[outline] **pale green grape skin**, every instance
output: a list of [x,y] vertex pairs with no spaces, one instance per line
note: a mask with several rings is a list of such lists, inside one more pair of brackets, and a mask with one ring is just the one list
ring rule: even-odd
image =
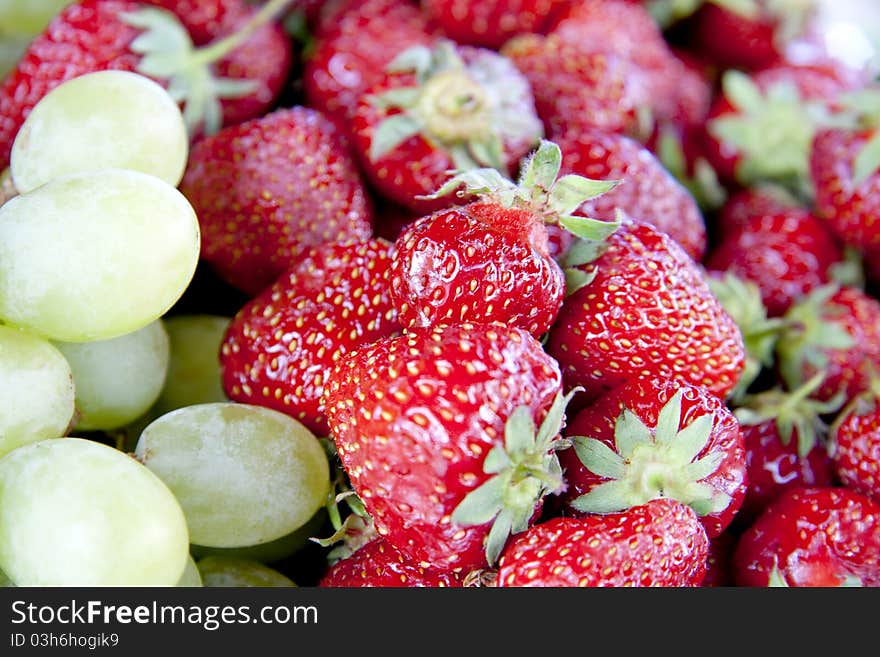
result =
[[40,33],[59,12],[67,5],[71,4],[74,0],[0,0],[0,24],[2,32],[32,36]]
[[69,362],[72,371],[76,395],[77,420],[74,430],[113,430],[134,421],[148,411],[161,392],[168,368],[170,352],[169,339],[162,320],[158,319],[136,331],[113,339],[74,343],[58,342],[54,344]]
[[205,587],[232,587],[236,588],[251,587],[298,587],[293,581],[278,571],[258,562],[250,560],[216,556],[202,558],[197,564]]
[[262,544],[237,548],[222,548],[206,547],[193,544],[190,548],[191,554],[197,558],[216,556],[249,560],[267,564],[275,563],[292,556],[305,547],[313,537],[319,537],[327,517],[325,510],[321,508],[307,523],[298,529],[278,539]]
[[188,556],[189,539],[184,515],[174,496],[160,479],[130,456],[109,446],[85,439],[68,437],[43,441],[18,448],[0,459],[0,566],[18,586],[175,586],[183,574]]
[[162,479],[174,493],[185,511],[192,544],[227,548],[259,545],[282,537],[305,525],[326,502],[330,487],[329,463],[318,439],[303,425],[285,414],[258,406],[228,402],[193,405],[170,412],[152,422],[142,433],[135,450],[135,456]]
[[0,457],[20,446],[45,439],[58,438],[66,434],[74,415],[75,392],[71,369],[66,359],[50,342],[38,336],[10,327],[0,325],[0,406]]
[[112,70],[89,73],[70,79],[56,87],[41,99],[27,116],[13,143],[10,167],[15,188],[21,193],[27,193],[58,177],[109,168],[128,169],[153,175],[175,187],[180,183],[187,161],[189,144],[187,131],[180,108],[164,88],[149,78],[132,72]]
[[203,585],[201,574],[195,561],[192,556],[188,556],[184,572],[177,584],[177,587],[202,587]]
[[223,339],[231,318],[206,314],[202,315],[177,315],[165,318],[165,326],[169,336],[171,353],[166,383],[153,410],[158,416],[180,408],[197,404],[229,401],[223,387],[219,353]]
[[112,169],[58,178],[33,191],[13,198],[0,207],[0,318],[10,324],[25,328],[55,341],[74,342],[109,339],[135,331],[164,315],[185,291],[193,276],[199,259],[200,239],[198,220],[191,205],[177,189],[148,174],[128,170]]

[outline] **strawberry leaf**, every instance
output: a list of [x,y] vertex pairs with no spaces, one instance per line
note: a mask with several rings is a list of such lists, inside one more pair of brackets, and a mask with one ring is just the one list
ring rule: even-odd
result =
[[591,438],[580,436],[571,439],[576,453],[583,464],[592,472],[597,475],[617,480],[623,476],[625,469],[624,458],[601,441]]
[[509,482],[508,478],[501,476],[496,476],[490,478],[484,483],[467,494],[454,511],[451,518],[454,523],[464,526],[472,526],[484,524],[494,519],[504,507],[504,491]]
[[376,161],[422,131],[422,124],[414,117],[404,112],[390,117],[378,125],[371,140],[369,156],[372,161]]
[[561,150],[556,143],[546,140],[542,140],[539,146],[530,156],[524,165],[522,174],[518,182],[521,187],[548,192],[554,184],[561,170],[562,158]]

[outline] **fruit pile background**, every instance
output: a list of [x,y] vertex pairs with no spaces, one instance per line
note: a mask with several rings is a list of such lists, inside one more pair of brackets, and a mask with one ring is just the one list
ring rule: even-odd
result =
[[880,578],[880,4],[872,0],[269,0],[0,0],[0,581],[14,585],[354,586],[878,586]]

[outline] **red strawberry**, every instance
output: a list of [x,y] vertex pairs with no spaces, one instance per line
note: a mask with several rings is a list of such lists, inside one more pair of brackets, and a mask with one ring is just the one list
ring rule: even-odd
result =
[[763,184],[739,189],[732,193],[720,208],[716,218],[716,225],[721,242],[729,235],[736,233],[744,226],[759,217],[775,214],[782,214],[799,209],[806,210],[806,206],[780,186]]
[[565,293],[565,276],[550,253],[544,222],[556,224],[586,236],[602,237],[614,228],[614,224],[569,215],[587,198],[613,186],[614,182],[604,183],[569,175],[557,179],[562,159],[559,147],[551,142],[543,142],[529,159],[516,186],[493,169],[476,169],[456,176],[441,190],[441,194],[464,185],[466,191],[479,196],[464,207],[454,206],[423,217],[404,229],[397,239],[391,271],[391,293],[404,327],[427,327],[446,323],[496,321],[521,327],[537,337],[546,332],[556,317]]
[[880,144],[880,129],[857,131],[842,129],[826,129],[818,132],[813,140],[810,156],[810,170],[815,189],[815,206],[817,215],[827,222],[828,227],[842,243],[853,246],[870,260],[871,264],[865,263],[876,271],[880,249],[880,161],[876,152]]
[[870,391],[856,397],[836,418],[831,429],[829,447],[835,473],[840,482],[845,486],[870,497],[880,503],[880,409],[877,404],[876,384],[872,379],[872,387]]
[[705,265],[710,271],[729,272],[756,283],[768,314],[772,317],[783,315],[793,304],[815,289],[830,282],[834,266],[843,260],[842,252],[822,221],[803,208],[791,208],[783,212],[771,214],[753,215],[742,223],[737,231],[728,233],[706,258]]
[[692,195],[671,175],[654,155],[642,144],[626,136],[594,130],[570,131],[551,136],[563,152],[563,171],[598,180],[619,180],[620,184],[613,189],[585,203],[578,211],[587,216],[610,221],[615,220],[618,208],[629,216],[644,220],[676,240],[692,258],[698,261],[702,259],[706,249],[706,228],[703,217]]
[[567,297],[549,333],[546,349],[561,364],[568,387],[583,386],[590,398],[635,377],[656,376],[701,385],[722,399],[734,389],[743,370],[745,353],[741,331],[711,291],[701,269],[673,239],[643,221],[628,220],[597,249],[595,244],[584,243],[571,249],[565,259],[588,282]]
[[565,429],[564,436],[573,443],[573,448],[559,453],[568,486],[562,497],[566,507],[578,513],[601,513],[616,512],[661,497],[673,498],[693,508],[711,539],[730,525],[741,505],[747,486],[745,450],[739,423],[720,399],[700,387],[662,379],[633,379],[604,395],[576,414]]
[[415,4],[398,0],[347,0],[332,11],[319,22],[310,51],[304,62],[303,79],[304,89],[309,105],[321,110],[344,126],[349,114],[365,90],[377,83],[384,77],[386,67],[396,55],[415,45],[430,45],[434,38],[433,31],[424,15]]
[[872,587],[880,586],[880,504],[852,490],[838,487],[795,488],[782,494],[740,537],[733,556],[735,584],[752,587],[774,585],[801,587],[865,586]]
[[838,410],[841,404],[840,398],[826,402],[813,401],[809,396],[821,382],[820,374],[796,390],[787,393],[779,388],[747,396],[734,412],[741,425],[746,447],[747,476],[749,484],[745,499],[735,521],[743,528],[755,520],[783,491],[800,486],[831,486],[836,480],[826,445],[827,427],[823,418]]
[[[0,89],[0,168],[7,164],[13,140],[29,112],[44,95],[62,82],[89,72],[113,69],[139,72],[175,89],[184,99],[184,113],[191,130],[215,131],[224,121],[228,123],[259,115],[268,110],[289,71],[292,45],[274,25],[265,26],[237,49],[228,44],[216,52],[195,51],[195,44],[174,13],[124,0],[81,0],[63,9],[43,32],[33,40],[13,71],[5,78]],[[217,11],[224,11],[224,20],[217,23],[202,23],[199,30],[202,37],[215,27],[221,30],[210,38],[229,36],[255,14],[243,3],[230,0],[211,0]],[[189,11],[191,2],[164,0],[152,0],[153,4]],[[204,7],[204,15],[187,13],[190,22],[196,26],[212,13]],[[206,56],[210,61],[195,65],[192,60]],[[254,57],[254,49],[260,52],[259,59]],[[248,77],[231,79],[227,75]]]
[[623,0],[583,0],[570,3],[570,8],[555,21],[549,32],[565,42],[589,44],[593,48],[622,57],[634,66],[633,81],[644,89],[647,102],[644,107],[637,108],[638,113],[650,109],[656,116],[640,116],[640,120],[661,118],[670,119],[677,108],[683,92],[682,77],[686,83],[690,83],[681,61],[676,57],[656,22],[644,6]]
[[799,387],[819,372],[823,373],[822,383],[812,396],[825,402],[840,394],[848,401],[861,392],[869,389],[873,373],[880,368],[880,301],[856,287],[832,285],[818,288],[792,307],[785,315],[787,326],[777,341],[776,351],[779,370],[788,388],[793,389]]
[[500,52],[511,59],[528,80],[531,85],[535,99],[535,106],[548,134],[557,133],[568,129],[577,130],[593,127],[607,131],[639,136],[646,134],[645,126],[640,124],[639,108],[650,106],[650,95],[638,77],[639,72],[635,64],[625,56],[599,48],[588,41],[562,38],[554,33],[546,36],[530,34],[515,37],[506,43]]
[[[222,125],[230,126],[260,116],[272,109],[283,90],[293,65],[293,45],[280,23],[272,22],[259,28],[254,35],[216,62],[215,72],[221,78],[253,81],[255,88],[243,94],[233,94],[221,99]],[[197,47],[206,46],[218,39],[233,34],[243,27],[254,15],[256,10],[250,3],[239,0],[139,0],[172,12],[179,18]]]
[[813,66],[779,65],[750,74],[728,69],[723,76],[721,93],[714,100],[706,122],[705,151],[707,158],[722,180],[731,185],[751,186],[766,182],[779,183],[803,198],[810,198],[809,161],[810,147],[816,130],[827,121],[840,95],[851,88],[852,82],[843,71],[827,66]]
[[532,527],[512,540],[500,559],[497,580],[497,587],[698,587],[705,576],[708,540],[692,509],[672,499],[657,499],[621,512],[577,518],[556,517]]
[[437,588],[462,586],[461,576],[456,573],[430,570],[408,560],[397,550],[381,538],[375,538],[354,552],[351,556],[336,562],[321,578],[317,585],[322,588],[389,588],[420,587]]
[[462,46],[443,40],[431,48],[420,46],[404,51],[388,65],[389,74],[365,92],[351,118],[352,144],[366,175],[380,194],[416,212],[425,213],[448,206],[450,201],[424,199],[447,182],[449,170],[464,171],[480,167],[492,167],[508,175],[537,144],[542,134],[542,124],[536,114],[530,85],[510,61],[492,50]]
[[710,1],[701,4],[689,23],[693,46],[700,55],[722,68],[756,69],[778,63],[784,55],[787,44],[806,33],[809,21],[815,8],[815,2],[796,2],[780,3],[773,0],[749,0],[739,4]]
[[496,49],[500,48],[506,41],[517,34],[542,32],[549,23],[554,13],[569,4],[572,0],[423,0],[422,6],[444,31],[445,35],[460,43]]
[[278,110],[259,118],[226,128],[194,144],[180,189],[192,204],[199,217],[202,236],[202,258],[214,268],[225,281],[251,295],[255,294],[275,279],[294,262],[300,249],[326,242],[368,239],[371,234],[372,211],[368,195],[354,164],[333,124],[317,110],[296,107]]
[[426,568],[466,572],[494,563],[509,535],[525,530],[541,510],[543,496],[562,487],[561,473],[554,449],[565,411],[559,369],[537,341],[521,329],[499,325],[464,324],[432,329],[412,329],[402,336],[381,339],[348,354],[331,373],[323,394],[327,417],[341,462],[379,535],[408,558]]
[[315,247],[303,253],[295,265],[272,285],[245,305],[232,320],[224,338],[220,356],[224,388],[232,400],[269,407],[291,415],[319,435],[327,435],[328,430],[321,399],[328,371],[355,348],[397,332],[399,327],[388,293],[388,273],[391,245],[382,239],[343,244],[331,243]]

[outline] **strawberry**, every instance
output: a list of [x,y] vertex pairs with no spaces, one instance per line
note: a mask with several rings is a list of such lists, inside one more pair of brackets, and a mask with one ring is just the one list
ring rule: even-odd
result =
[[738,525],[745,527],[757,518],[764,509],[785,490],[801,486],[829,486],[836,482],[826,443],[828,428],[823,418],[839,410],[842,401],[839,397],[825,403],[809,398],[821,382],[821,373],[798,389],[788,392],[776,388],[748,396],[733,411],[740,423],[745,441],[748,485],[745,499],[736,519]]
[[384,78],[386,66],[401,52],[416,45],[430,45],[435,37],[435,30],[415,4],[398,0],[347,0],[319,20],[310,50],[304,61],[303,84],[308,105],[320,110],[343,125],[364,91]]
[[399,331],[387,284],[391,244],[383,240],[370,240],[365,242],[329,243],[306,250],[294,265],[271,286],[245,304],[232,320],[225,334],[220,353],[223,384],[228,396],[235,401],[265,406],[291,415],[319,435],[327,435],[328,429],[321,400],[328,370],[355,348]]
[[880,249],[880,224],[877,219],[880,215],[880,158],[877,153],[880,146],[880,129],[850,130],[841,128],[820,130],[815,136],[810,153],[810,172],[815,188],[815,201],[816,213],[827,223],[829,230],[843,243],[852,246],[866,256],[866,266],[876,271]]
[[649,106],[650,97],[640,80],[637,66],[623,55],[601,49],[588,41],[577,39],[565,39],[552,33],[546,36],[534,34],[521,35],[513,38],[502,47],[501,53],[512,60],[529,81],[534,95],[536,109],[544,124],[546,134],[554,134],[568,129],[577,130],[592,127],[639,137],[647,132],[645,126],[640,123],[639,108]]
[[711,271],[731,272],[740,277],[754,282],[758,287],[769,317],[781,316],[795,303],[817,288],[830,282],[834,266],[842,261],[843,253],[822,221],[806,210],[795,207],[779,213],[753,215],[742,223],[737,231],[727,234],[718,246],[709,253],[705,261],[706,268]]
[[497,587],[688,587],[699,586],[705,575],[708,539],[694,512],[689,507],[671,499],[657,499],[621,512],[575,518],[567,517],[552,518],[527,530],[513,539],[499,560]]
[[575,513],[601,513],[616,512],[661,497],[673,498],[693,508],[711,540],[729,526],[742,503],[747,487],[745,451],[741,429],[735,417],[719,398],[700,387],[664,379],[632,379],[604,395],[574,415],[563,434],[574,446],[559,453],[568,486],[562,497],[565,507]]
[[682,96],[681,79],[691,82],[681,61],[676,57],[650,13],[641,4],[619,0],[582,0],[570,3],[568,11],[562,13],[549,30],[551,34],[566,42],[582,42],[624,58],[634,66],[632,73],[634,83],[643,88],[647,102],[644,107],[637,108],[637,112],[652,111],[656,116],[641,116],[640,119],[670,118]]
[[845,486],[870,497],[880,503],[880,411],[877,404],[878,397],[876,380],[872,379],[870,390],[857,396],[844,408],[833,422],[829,438],[829,451],[833,464],[833,469],[839,481]]
[[463,586],[461,577],[457,573],[430,570],[408,560],[397,550],[381,538],[375,538],[354,552],[351,556],[336,562],[319,580],[317,586],[323,588],[388,588],[421,587],[434,588]]
[[300,249],[325,242],[368,239],[371,234],[372,211],[370,201],[355,164],[345,148],[334,125],[317,110],[301,107],[279,109],[262,117],[227,128],[194,144],[180,188],[199,216],[202,238],[202,259],[211,265],[225,281],[252,296],[275,279],[294,262]]
[[543,498],[563,485],[555,450],[565,408],[558,366],[526,331],[502,325],[461,324],[433,329],[411,329],[402,336],[383,338],[349,353],[330,374],[323,393],[326,414],[341,462],[379,535],[408,558],[423,567],[465,573],[494,563],[511,533],[523,532],[540,512]]
[[[216,131],[222,124],[256,116],[268,110],[287,75],[292,58],[290,42],[272,25],[266,24],[242,44],[238,31],[266,22],[272,16],[261,12],[259,16],[240,1],[212,0],[216,11],[227,10],[228,20],[201,24],[202,38],[214,27],[221,31],[209,36],[214,39],[230,36],[230,40],[211,50],[196,48],[192,38],[176,15],[159,7],[148,7],[125,0],[80,0],[61,11],[43,32],[32,41],[16,67],[3,81],[0,91],[0,167],[6,166],[14,138],[29,112],[43,96],[64,81],[90,72],[112,69],[139,72],[169,87],[184,104],[184,115],[192,134]],[[153,0],[155,4],[187,12],[190,22],[196,25],[212,14],[203,6],[204,16],[189,13],[191,1]],[[268,9],[278,9],[277,0]],[[248,76],[231,78],[225,75]]]
[[445,35],[459,43],[497,49],[501,47],[505,42],[517,34],[542,32],[546,28],[555,12],[571,3],[571,0],[425,0],[421,3],[425,10],[443,30]]
[[787,325],[776,343],[776,357],[782,378],[789,390],[798,388],[819,372],[823,373],[822,383],[812,395],[816,399],[827,401],[840,393],[847,402],[861,392],[869,389],[873,372],[880,368],[880,301],[858,288],[847,285],[831,284],[818,288],[790,308],[784,317]]
[[722,399],[733,390],[744,368],[745,350],[740,330],[712,292],[700,268],[674,240],[643,221],[628,219],[602,244],[583,242],[571,248],[565,259],[571,270],[572,287],[582,285],[567,297],[548,335],[547,350],[562,366],[568,387],[583,386],[587,397],[592,398],[634,377],[659,376],[702,386]]
[[620,184],[613,189],[586,202],[580,209],[580,214],[608,221],[614,221],[618,208],[628,215],[648,222],[677,241],[691,257],[698,261],[702,259],[706,249],[706,226],[702,215],[692,195],[675,179],[646,147],[634,139],[621,135],[596,130],[570,131],[552,136],[553,141],[559,145],[563,153],[563,171],[598,180],[619,180]]
[[805,34],[816,7],[815,2],[798,0],[780,2],[776,0],[749,0],[733,3],[722,0],[709,0],[702,2],[689,22],[692,46],[700,55],[722,68],[757,69],[779,63],[784,57],[787,45],[796,38]]
[[758,217],[775,214],[783,214],[798,209],[807,210],[807,205],[799,201],[783,187],[776,185],[760,184],[735,190],[724,202],[717,213],[715,225],[718,232],[719,240],[723,242],[726,236],[739,231],[744,226]]
[[741,536],[733,553],[734,576],[736,585],[752,587],[774,585],[801,587],[880,586],[880,504],[854,491],[839,487],[801,487],[784,492]]
[[565,292],[565,276],[549,252],[545,221],[587,236],[601,238],[613,229],[615,224],[571,215],[587,198],[612,187],[615,183],[593,181],[574,175],[558,176],[563,158],[557,144],[545,141],[531,155],[516,185],[493,169],[475,169],[453,177],[439,192],[440,196],[464,186],[464,192],[478,195],[465,206],[453,206],[422,217],[404,229],[396,241],[391,272],[391,294],[404,327],[428,327],[444,323],[498,321],[523,328],[536,337],[547,331],[560,308]]
[[809,171],[809,155],[814,133],[828,122],[842,92],[851,90],[853,82],[842,69],[828,66],[782,64],[749,74],[734,70],[727,70],[722,77],[721,93],[714,100],[706,121],[704,135],[706,157],[724,183],[733,187],[772,183],[780,184],[802,199],[809,199],[812,195]]
[[442,39],[432,47],[418,46],[400,53],[388,66],[388,75],[365,91],[351,117],[352,146],[358,156],[364,172],[379,194],[416,212],[427,213],[447,206],[449,201],[424,199],[445,183],[450,170],[464,171],[481,167],[492,167],[508,175],[518,168],[520,160],[536,146],[544,131],[536,113],[529,83],[508,59],[489,49],[460,46]]

